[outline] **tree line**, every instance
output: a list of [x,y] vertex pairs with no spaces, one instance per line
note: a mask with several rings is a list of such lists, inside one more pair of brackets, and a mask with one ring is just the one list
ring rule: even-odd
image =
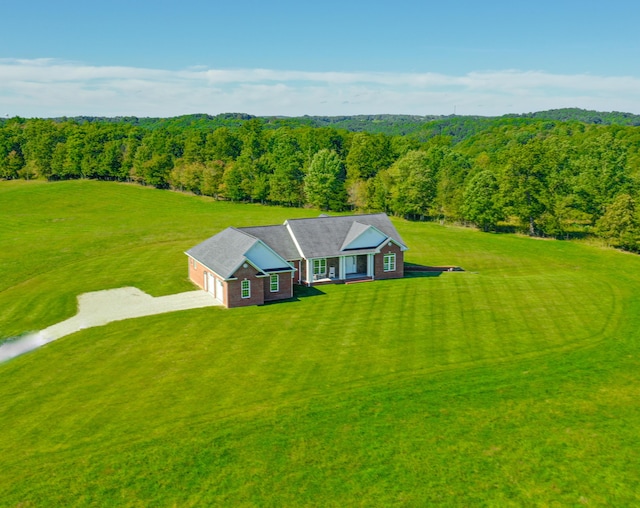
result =
[[27,119],[13,118],[0,124],[0,179],[35,178],[54,180],[85,178],[134,182],[160,188],[169,188],[228,200],[336,210],[382,211],[411,219],[451,221],[472,224],[486,231],[509,228],[524,230],[531,235],[562,237],[581,234],[599,236],[615,247],[640,252],[640,210],[638,206],[640,183],[640,128],[633,126],[601,125],[530,118],[505,118],[503,122],[491,121],[472,135],[461,138],[434,131],[429,137],[363,132],[301,124],[270,125],[263,118],[230,116],[228,124],[210,130],[199,125],[154,124],[153,129],[127,121],[95,121]]

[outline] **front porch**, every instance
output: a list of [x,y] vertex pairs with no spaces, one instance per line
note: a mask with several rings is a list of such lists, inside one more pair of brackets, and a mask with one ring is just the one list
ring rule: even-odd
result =
[[315,258],[306,260],[306,273],[311,275],[311,277],[307,276],[305,281],[308,285],[315,284],[343,282],[360,279],[366,279],[373,280],[374,268],[374,253],[365,253],[367,254],[349,255],[325,258]]
[[364,275],[354,275],[349,277],[345,279],[328,279],[330,278],[319,279],[310,284],[307,284],[307,286],[317,286],[333,284],[351,284],[363,282],[369,282],[374,281],[375,278]]

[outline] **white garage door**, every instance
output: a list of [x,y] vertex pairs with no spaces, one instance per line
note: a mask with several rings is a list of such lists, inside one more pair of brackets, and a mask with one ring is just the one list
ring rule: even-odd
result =
[[215,288],[216,286],[215,294],[214,296],[222,303],[224,304],[224,294],[222,281],[220,279],[216,279],[216,283]]
[[207,272],[206,275],[205,290],[207,290],[210,294],[215,295],[215,279],[211,273]]

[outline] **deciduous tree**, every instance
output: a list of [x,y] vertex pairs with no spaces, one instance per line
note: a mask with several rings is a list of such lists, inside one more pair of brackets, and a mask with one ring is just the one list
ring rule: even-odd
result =
[[422,218],[430,214],[430,210],[434,202],[437,184],[436,171],[433,167],[427,153],[417,150],[412,150],[395,162],[387,171],[391,181],[390,209],[394,213],[409,218]]
[[462,209],[463,215],[465,219],[474,223],[485,232],[494,229],[503,217],[502,209],[500,203],[498,182],[494,174],[487,170],[483,170],[472,177],[466,187],[464,193],[464,201]]
[[313,158],[304,182],[304,189],[307,201],[311,205],[324,210],[343,210],[346,206],[346,193],[344,183],[344,164],[336,153],[327,149],[322,149]]
[[639,219],[635,200],[628,194],[621,194],[616,196],[612,203],[606,207],[604,214],[600,217],[596,224],[596,233],[607,241],[610,245],[628,250],[636,251],[640,249],[640,217]]

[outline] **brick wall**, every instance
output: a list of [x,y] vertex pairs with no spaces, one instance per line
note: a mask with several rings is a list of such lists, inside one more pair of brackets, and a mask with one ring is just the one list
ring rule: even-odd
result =
[[264,292],[264,301],[272,301],[290,298],[292,297],[292,274],[289,272],[279,273],[279,292],[271,292],[270,283],[270,277],[263,278],[264,286],[263,292]]
[[[205,267],[191,258],[192,257],[188,257],[188,268],[189,278],[195,285],[204,290],[204,275],[205,271],[207,271]],[[196,266],[194,268],[194,261]]]
[[[205,266],[195,261],[195,267],[192,258],[189,258],[189,279],[197,286],[201,289],[209,292],[216,297],[227,306],[228,298],[228,292],[227,283],[222,279],[222,294],[217,294],[220,288],[217,285],[216,281],[220,279],[217,275]],[[214,277],[208,283],[216,285],[215,289],[212,287],[207,287],[207,283],[205,280],[207,273],[211,273]]]
[[[263,277],[257,277],[257,270],[246,262],[246,268],[242,265],[233,275],[237,280],[227,281],[226,296],[226,303],[229,308],[242,306],[255,305],[262,305],[265,300],[265,289]],[[245,279],[250,280],[250,298],[243,299],[241,296],[241,281]]]
[[[399,246],[392,242],[390,246],[388,244],[381,248],[380,252],[374,256],[374,279],[381,279],[402,278],[404,275],[404,264],[403,253]],[[396,253],[396,270],[385,272],[384,269],[384,263],[383,259],[384,255],[390,253]]]
[[[221,299],[228,308],[235,307],[253,305],[261,305],[266,301],[271,301],[291,298],[293,294],[292,290],[293,280],[290,272],[279,273],[279,291],[272,293],[270,290],[270,277],[257,277],[257,270],[247,263],[247,268],[240,267],[233,276],[239,280],[225,281],[221,282],[224,295]],[[205,291],[205,274],[211,271],[203,265],[197,262],[194,265],[192,258],[188,258],[188,266],[189,278],[196,286]],[[244,299],[241,296],[241,281],[245,279],[250,280],[250,290],[251,294],[250,298]],[[294,277],[297,277],[297,272],[294,272]],[[217,280],[217,275],[213,275]],[[221,295],[217,295],[219,299]]]

